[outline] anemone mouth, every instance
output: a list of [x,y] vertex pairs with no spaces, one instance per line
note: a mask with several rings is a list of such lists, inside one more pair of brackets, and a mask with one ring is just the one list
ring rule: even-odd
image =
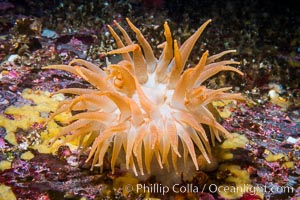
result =
[[[56,93],[69,93],[78,95],[74,98],[63,102],[56,112],[52,114],[49,120],[59,113],[71,111],[84,111],[69,118],[69,125],[65,126],[55,139],[65,137],[64,142],[78,139],[82,149],[91,148],[87,161],[92,160],[92,166],[102,166],[104,157],[109,148],[111,148],[111,167],[113,172],[117,160],[122,149],[125,153],[125,163],[127,169],[132,169],[135,174],[151,173],[151,162],[155,157],[160,167],[169,169],[172,161],[173,171],[178,171],[177,166],[178,158],[183,158],[184,162],[191,158],[196,170],[200,169],[197,157],[202,156],[209,164],[211,160],[211,146],[215,144],[216,139],[220,141],[222,136],[230,137],[230,133],[217,122],[210,110],[209,106],[212,101],[228,99],[245,100],[240,94],[224,93],[232,88],[222,88],[215,90],[206,88],[202,83],[207,79],[221,71],[233,71],[242,75],[243,73],[230,65],[239,63],[231,60],[215,61],[226,54],[235,52],[235,50],[228,50],[215,55],[209,56],[208,50],[204,52],[199,62],[195,66],[184,71],[184,66],[193,47],[205,28],[212,20],[208,20],[179,48],[177,41],[172,39],[171,32],[166,21],[164,25],[164,34],[167,41],[162,45],[163,51],[159,59],[155,58],[151,47],[138,28],[134,26],[130,20],[126,19],[128,24],[136,35],[139,44],[134,44],[124,29],[114,20],[114,25],[119,29],[125,41],[125,46],[120,37],[110,25],[108,27],[119,48],[106,54],[121,54],[123,60],[116,64],[110,64],[104,71],[92,63],[77,58],[66,65],[55,65],[44,67],[44,69],[53,69],[64,70],[79,76],[93,85],[94,89],[69,88],[60,90]],[[206,133],[203,125],[209,126],[210,135]]]

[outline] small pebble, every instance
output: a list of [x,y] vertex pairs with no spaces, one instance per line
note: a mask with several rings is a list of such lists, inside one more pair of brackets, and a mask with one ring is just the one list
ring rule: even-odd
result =
[[43,29],[42,34],[41,33],[42,37],[44,37],[52,39],[56,39],[58,36],[58,34],[54,31],[47,29]]

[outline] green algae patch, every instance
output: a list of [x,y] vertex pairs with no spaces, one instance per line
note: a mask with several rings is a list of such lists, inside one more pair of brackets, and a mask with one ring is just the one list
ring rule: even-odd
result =
[[268,162],[273,162],[283,159],[287,160],[287,156],[282,153],[274,154],[272,154],[271,152],[266,156],[265,160]]
[[[241,167],[237,165],[227,164],[223,164],[219,166],[219,168],[217,174],[218,177],[223,177],[221,178],[224,182],[224,184],[218,186],[217,190],[219,195],[226,199],[238,199],[242,197],[244,193],[249,193],[254,194],[258,196],[262,199],[263,199],[263,193],[259,187],[256,187],[251,184],[250,176],[247,170],[241,169]],[[226,173],[225,177],[224,178],[225,171]]]
[[30,151],[29,151],[27,151],[21,155],[21,159],[26,160],[30,160],[35,157],[34,156]]
[[3,184],[1,184],[0,187],[0,200],[16,200],[16,196],[15,195],[12,191],[11,188]]
[[285,162],[281,165],[288,169],[294,169],[295,167],[295,166],[294,162],[290,161],[286,161],[288,162]]
[[134,191],[136,191],[136,187],[139,182],[139,180],[135,177],[128,173],[127,173],[123,176],[121,176],[117,178],[113,181],[113,187],[116,188],[122,188],[123,190],[123,195],[126,196],[131,192]]
[[[30,103],[21,106],[17,106],[13,105],[8,107],[4,112],[4,114],[11,117],[9,118],[3,115],[0,116],[0,127],[6,128],[6,133],[5,140],[11,144],[16,146],[18,145],[15,134],[18,129],[21,129],[26,131],[37,126],[39,127],[43,127],[47,120],[50,112],[54,112],[58,108],[61,101],[65,99],[64,95],[60,94],[52,95],[48,92],[39,90],[35,91],[30,89],[23,89],[21,96],[25,99],[30,101]],[[49,142],[51,138],[52,138],[60,132],[60,126],[54,121],[65,121],[71,115],[67,113],[63,113],[58,115],[46,125],[44,130],[40,133],[39,143],[32,146],[28,145],[34,149],[41,150],[40,154],[41,153],[50,153],[57,146],[49,147]]]
[[236,133],[232,133],[232,137],[233,136],[231,139],[227,139],[222,143],[221,148],[225,149],[229,149],[244,148],[249,142],[249,140],[245,137],[247,136]]
[[232,100],[224,100],[220,101],[213,101],[212,104],[213,106],[221,117],[224,119],[229,118],[231,116],[232,112],[236,107],[236,101]]
[[11,167],[11,162],[6,160],[2,160],[1,162],[0,160],[0,171],[4,171],[4,170],[12,168]]
[[238,133],[231,133],[232,137],[231,138],[227,138],[222,144],[217,147],[216,154],[217,159],[220,161],[230,160],[233,159],[234,155],[232,154],[232,150],[234,150],[238,148],[245,148],[245,147],[249,142],[249,141],[245,135],[242,135]]
[[252,185],[249,172],[245,169],[243,169],[237,165],[228,163],[233,159],[235,159],[236,153],[235,155],[234,150],[241,149],[245,148],[249,141],[246,136],[238,133],[231,133],[232,137],[227,139],[221,144],[217,146],[216,153],[216,157],[219,162],[226,162],[226,163],[220,164],[217,171],[217,179],[223,183],[215,187],[217,193],[222,197],[226,199],[238,199],[242,197],[245,193],[249,193],[257,196],[263,199],[263,192],[258,188]]

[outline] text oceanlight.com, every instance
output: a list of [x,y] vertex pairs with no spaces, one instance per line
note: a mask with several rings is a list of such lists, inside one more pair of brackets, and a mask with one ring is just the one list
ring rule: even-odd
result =
[[205,184],[201,187],[197,185],[191,184],[182,185],[178,184],[174,184],[173,186],[167,186],[160,184],[140,184],[134,185],[128,184],[125,189],[129,192],[134,191],[138,193],[142,192],[143,193],[147,192],[151,193],[155,193],[164,195],[170,192],[179,193],[187,193],[185,192],[194,193],[204,192],[217,193],[221,192],[240,193],[249,193],[253,194],[260,193],[293,193],[295,189],[292,187],[288,186],[284,186],[268,187],[265,185],[261,185],[253,186],[249,184],[244,184],[241,186],[233,186],[221,185],[219,186],[215,184]]

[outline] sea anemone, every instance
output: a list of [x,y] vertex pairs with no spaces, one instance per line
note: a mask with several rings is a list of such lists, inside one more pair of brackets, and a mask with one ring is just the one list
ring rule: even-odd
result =
[[156,160],[160,168],[172,169],[177,173],[179,159],[183,159],[185,164],[190,159],[197,171],[201,165],[197,159],[201,156],[205,162],[210,163],[212,156],[211,146],[215,146],[215,140],[221,141],[221,136],[230,137],[230,133],[221,125],[217,122],[210,108],[212,101],[231,99],[238,100],[244,100],[241,94],[227,93],[231,88],[210,89],[202,85],[203,82],[221,71],[233,71],[243,76],[243,72],[229,65],[240,63],[233,60],[215,61],[226,54],[235,52],[235,50],[229,50],[210,56],[206,50],[198,63],[193,67],[183,70],[192,49],[200,35],[211,20],[207,20],[202,26],[179,47],[177,41],[172,39],[171,33],[167,22],[164,23],[164,34],[167,41],[158,46],[163,49],[160,59],[156,59],[151,47],[138,28],[134,26],[130,20],[126,19],[128,24],[136,36],[138,44],[133,42],[126,31],[114,20],[114,25],[118,28],[126,43],[126,46],[111,26],[108,27],[117,44],[118,49],[110,51],[106,55],[121,54],[124,59],[116,64],[108,63],[107,67],[103,70],[94,64],[84,60],[78,59],[73,60],[67,65],[50,65],[43,69],[55,69],[67,71],[79,76],[92,85],[94,89],[71,88],[61,89],[56,93],[67,93],[77,95],[72,99],[63,101],[60,106],[50,119],[62,112],[72,112],[72,117],[68,119],[68,123],[54,139],[63,138],[65,143],[79,138],[79,146],[86,150],[91,147],[87,161],[92,160],[92,166],[103,166],[103,161],[106,153],[111,161],[111,168],[113,172],[117,160],[123,152],[125,156],[124,161],[126,168],[131,170],[137,175],[151,174],[151,163]]

